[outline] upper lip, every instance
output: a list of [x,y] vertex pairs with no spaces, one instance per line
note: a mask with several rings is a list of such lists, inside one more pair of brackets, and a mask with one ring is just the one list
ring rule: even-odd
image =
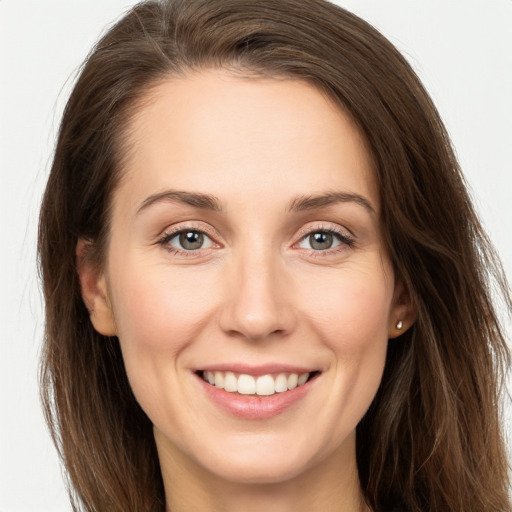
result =
[[286,364],[274,363],[259,365],[250,365],[243,363],[223,363],[221,364],[210,364],[196,369],[196,371],[210,371],[231,372],[239,374],[245,374],[255,376],[268,375],[266,374],[295,373],[299,374],[310,373],[315,371],[319,371],[317,368],[298,366]]

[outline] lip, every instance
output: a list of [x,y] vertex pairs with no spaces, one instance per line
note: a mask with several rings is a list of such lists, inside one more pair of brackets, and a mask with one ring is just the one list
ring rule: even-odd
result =
[[[252,420],[263,420],[272,418],[282,413],[302,400],[310,391],[318,379],[320,372],[316,373],[307,383],[285,392],[262,397],[253,395],[244,395],[227,391],[216,387],[204,381],[199,372],[195,372],[194,376],[208,399],[216,406],[230,415],[241,419]],[[307,373],[308,369],[296,367],[279,365],[267,365],[260,367],[241,365],[218,365],[202,368],[203,371],[231,371],[235,373],[242,373],[255,376],[279,373]],[[316,370],[308,370],[313,373]]]

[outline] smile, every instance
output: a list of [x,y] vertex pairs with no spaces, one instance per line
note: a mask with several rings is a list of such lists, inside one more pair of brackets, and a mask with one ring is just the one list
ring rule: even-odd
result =
[[292,390],[303,385],[317,372],[305,373],[280,373],[276,375],[267,374],[256,377],[248,374],[238,374],[228,371],[202,371],[201,375],[204,381],[215,387],[231,393],[236,393],[243,395],[272,396],[276,393],[281,393]]

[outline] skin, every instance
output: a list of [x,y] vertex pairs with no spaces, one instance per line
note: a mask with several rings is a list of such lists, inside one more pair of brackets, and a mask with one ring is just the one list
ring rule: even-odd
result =
[[[132,123],[123,179],[114,194],[110,238],[104,267],[100,272],[84,260],[79,267],[83,295],[97,331],[119,337],[129,381],[138,400],[153,423],[169,511],[257,511],[286,512],[294,510],[364,511],[355,458],[355,428],[373,399],[382,377],[388,340],[404,331],[413,321],[410,301],[394,274],[382,240],[379,197],[364,139],[348,116],[315,88],[300,81],[241,78],[223,71],[211,70],[159,83],[148,94]],[[194,371],[205,366],[240,362],[254,365],[284,363],[322,371],[301,400],[273,418],[252,420],[235,417],[218,408],[205,394]],[[169,190],[215,195],[222,212],[155,196]],[[204,231],[205,245],[199,250],[180,249],[178,237],[161,241],[175,229]],[[342,200],[299,210],[289,207],[301,197],[342,193]],[[310,233],[337,230],[330,249],[312,249]],[[399,319],[405,324],[400,332],[395,326]],[[78,253],[84,250],[85,242],[79,241]]]

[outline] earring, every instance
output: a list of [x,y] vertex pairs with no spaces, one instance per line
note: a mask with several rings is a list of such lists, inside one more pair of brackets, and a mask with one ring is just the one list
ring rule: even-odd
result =
[[399,331],[400,330],[403,328],[403,322],[400,320],[399,320],[396,325],[396,327]]

